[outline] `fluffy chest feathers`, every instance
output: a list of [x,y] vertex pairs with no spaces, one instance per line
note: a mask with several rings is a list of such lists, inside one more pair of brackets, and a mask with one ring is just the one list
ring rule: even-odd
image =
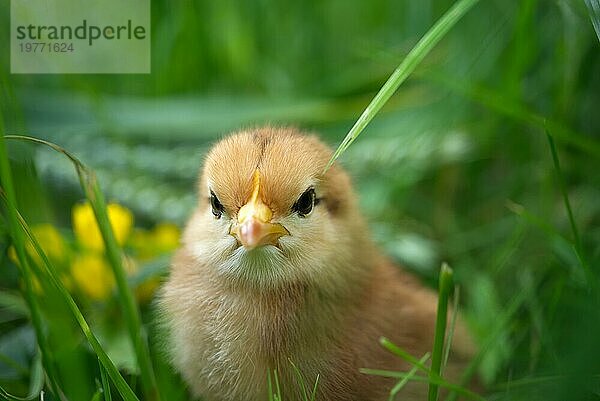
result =
[[[335,371],[336,367],[328,362],[327,354],[335,349],[335,340],[344,321],[348,319],[347,308],[306,285],[300,284],[259,291],[253,288],[230,287],[226,285],[205,266],[198,265],[186,251],[182,249],[175,259],[173,272],[168,285],[164,289],[162,301],[163,310],[167,313],[170,326],[173,362],[189,383],[193,392],[199,396],[209,396],[208,400],[264,400],[266,396],[267,371],[278,369],[282,383],[288,389],[298,389],[290,361],[298,365],[311,383],[318,374],[322,375],[329,370]],[[180,263],[185,266],[196,265],[197,271],[176,268]],[[286,399],[294,399],[290,393]]]

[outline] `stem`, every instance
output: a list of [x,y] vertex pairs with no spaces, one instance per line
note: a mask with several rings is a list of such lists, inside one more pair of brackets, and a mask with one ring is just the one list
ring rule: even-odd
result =
[[159,400],[159,395],[156,389],[156,384],[144,330],[141,321],[140,313],[134,298],[132,290],[129,286],[126,273],[122,263],[122,254],[115,238],[108,216],[104,197],[99,187],[95,174],[91,171],[86,171],[86,175],[80,174],[80,181],[93,209],[101,233],[104,241],[107,255],[113,270],[120,300],[124,313],[129,333],[137,358],[140,369],[142,386],[147,400]]
[[566,208],[572,232],[575,251],[580,262],[583,268],[590,286],[595,282],[594,278],[583,254],[583,249],[578,229],[574,217],[568,195],[564,178],[562,172],[554,140],[550,134],[546,129],[546,132],[552,156],[558,182],[563,198],[564,203]]
[[[453,284],[453,271],[446,263],[442,263],[439,281],[439,293],[437,313],[434,341],[432,356],[430,378],[440,377],[441,365],[443,357],[443,352],[447,321],[447,316],[448,300]],[[438,395],[438,385],[431,380],[429,387],[428,401],[437,401]]]

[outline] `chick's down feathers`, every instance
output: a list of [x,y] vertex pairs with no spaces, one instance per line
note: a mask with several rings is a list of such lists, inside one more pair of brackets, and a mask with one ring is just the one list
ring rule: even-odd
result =
[[[181,247],[173,258],[170,276],[162,291],[159,303],[168,335],[171,361],[190,387],[193,396],[209,401],[267,401],[267,375],[276,369],[284,400],[302,400],[295,369],[301,373],[309,394],[318,374],[317,399],[324,401],[357,401],[386,400],[394,381],[361,373],[359,368],[370,368],[406,371],[412,367],[381,347],[378,339],[384,336],[419,358],[432,349],[437,300],[434,292],[421,286],[416,279],[390,263],[373,244],[359,210],[348,175],[337,164],[323,173],[332,151],[317,138],[289,128],[266,127],[238,132],[218,142],[208,154],[199,181],[198,204],[185,229]],[[455,329],[451,358],[445,371],[447,376],[455,377],[472,352],[468,336],[459,319]],[[402,390],[398,399],[407,400],[425,399],[427,386],[422,383],[411,383]]]

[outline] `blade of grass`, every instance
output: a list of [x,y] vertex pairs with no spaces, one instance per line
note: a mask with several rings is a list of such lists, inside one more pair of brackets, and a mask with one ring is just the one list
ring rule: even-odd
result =
[[317,374],[313,388],[312,393],[311,391],[310,401],[315,401],[316,399],[316,394],[320,378],[320,374]]
[[31,320],[36,336],[38,345],[41,353],[42,363],[47,373],[50,389],[60,400],[62,398],[58,381],[59,376],[47,339],[44,333],[42,318],[40,310],[33,292],[33,276],[25,251],[25,241],[22,232],[18,223],[16,195],[13,184],[11,170],[6,146],[4,138],[4,130],[2,113],[0,113],[0,179],[6,199],[6,202],[10,233],[17,256],[22,272],[22,276],[25,287],[25,297],[31,316]]
[[24,377],[29,377],[30,373],[28,368],[7,355],[3,354],[5,353],[0,353],[0,362],[5,365],[11,368],[20,375]]
[[[439,281],[439,285],[438,304],[436,322],[434,337],[434,343],[432,355],[431,370],[430,376],[436,377],[440,377],[444,345],[444,341],[446,334],[448,298],[453,287],[453,271],[446,263],[442,263]],[[429,383],[428,401],[437,401],[438,395],[438,385],[432,382]]]
[[557,239],[565,244],[570,244],[570,241],[566,238],[544,219],[531,213],[522,205],[512,201],[508,200],[505,205],[507,209],[508,209],[516,215],[524,219],[523,220],[539,229],[545,233],[549,236]]
[[283,399],[281,394],[281,390],[279,381],[277,369],[275,369],[274,372],[274,376],[276,392],[277,392],[278,401],[282,401]]
[[384,105],[399,87],[415,69],[427,55],[448,32],[479,0],[459,0],[449,9],[419,41],[415,46],[408,54],[389,78],[363,112],[337,149],[325,168],[325,171],[341,156],[366,127],[369,123],[378,113]]
[[563,176],[554,140],[550,134],[546,129],[546,134],[551,152],[557,179],[561,193],[563,197],[563,201],[567,212],[573,236],[574,248],[585,272],[588,282],[590,286],[594,284],[595,280],[585,259],[579,233],[574,217],[567,191],[564,176]]
[[[422,371],[428,375],[433,381],[445,383],[444,387],[448,387],[449,383],[447,381],[427,367],[424,363],[401,348],[393,343],[385,337],[381,337],[379,341],[382,346],[397,356],[403,359],[409,363],[415,368]],[[360,371],[367,374],[371,371],[378,371],[373,369],[368,369],[365,368]]]
[[514,213],[524,219],[528,223],[540,229],[549,236],[559,241],[568,247],[572,248],[575,255],[583,271],[585,284],[584,284],[596,289],[598,288],[598,284],[585,260],[583,260],[574,243],[565,237],[553,226],[547,223],[547,221],[529,212],[521,205],[511,201],[507,201],[507,208]]
[[91,330],[86,320],[68,291],[54,270],[47,256],[25,221],[18,211],[16,211],[19,224],[42,261],[42,265],[45,269],[48,278],[59,292],[69,308],[80,327],[88,342],[92,348],[119,392],[125,401],[139,401],[135,394],[128,385],[108,356]]
[[588,9],[588,12],[590,16],[591,21],[597,36],[600,41],[600,0],[585,0],[585,3]]
[[92,397],[90,401],[104,401],[102,397],[102,391],[100,388],[96,390],[96,391]]
[[19,296],[14,293],[3,290],[0,293],[0,308],[8,310],[12,313],[16,314],[17,316],[28,317],[29,313],[26,303],[23,298]]
[[309,401],[308,394],[304,379],[300,370],[299,369],[292,360],[288,358],[288,359],[294,370],[297,380],[299,388],[300,386],[302,396],[304,401]]
[[272,375],[271,370],[272,369],[268,369],[267,382],[268,397],[268,401],[274,401],[274,397],[273,390],[271,375]]
[[[442,379],[416,375],[411,375],[408,380],[427,383],[435,383],[437,386],[446,388],[454,392],[475,400],[485,401],[485,398],[461,386],[446,381]],[[359,372],[366,374],[401,379],[409,376],[408,373],[384,370],[362,368]]]
[[44,377],[43,367],[42,364],[41,357],[38,353],[33,359],[31,371],[30,376],[30,385],[28,395],[24,397],[15,396],[9,393],[0,386],[0,394],[8,401],[32,401],[41,397],[40,395],[43,391]]
[[109,382],[108,382],[106,370],[100,361],[99,360],[99,365],[101,377],[103,396],[104,401],[112,401],[112,397]]
[[449,357],[451,347],[453,338],[456,321],[458,315],[459,299],[460,291],[457,285],[454,290],[453,297],[453,307],[451,320],[443,353],[442,372],[443,374],[443,370],[447,364]]
[[[498,317],[496,326],[491,331],[491,333],[479,349],[477,353],[466,368],[462,373],[459,384],[463,386],[467,385],[475,373],[484,356],[489,350],[496,341],[498,336],[502,333],[503,329],[510,321],[514,315],[523,304],[528,297],[531,296],[531,291],[527,290],[528,291],[521,291],[513,298],[511,302]],[[444,401],[455,401],[457,396],[457,392],[453,390],[448,395]],[[534,286],[528,288],[533,288]]]
[[590,154],[596,157],[600,157],[600,142],[594,139],[592,135],[587,135],[573,130],[559,122],[545,117],[533,111],[523,104],[512,99],[508,99],[493,90],[482,85],[471,83],[465,83],[463,79],[438,72],[434,72],[428,71],[423,77],[429,80],[463,96],[471,99],[496,112],[506,116],[516,121],[522,122],[536,128],[550,130],[555,138],[572,145],[585,153]]
[[[538,385],[542,383],[549,383],[553,382],[562,381],[573,380],[573,377],[566,375],[553,375],[551,376],[525,377],[508,382],[502,383],[497,383],[493,385],[493,388],[497,390],[502,390],[509,386],[512,387],[520,387],[527,386]],[[600,374],[594,374],[587,376],[590,380],[593,379],[600,379]]]
[[112,265],[119,296],[124,309],[126,322],[140,368],[142,385],[146,400],[159,400],[159,394],[156,390],[156,383],[153,371],[147,342],[146,333],[142,325],[140,313],[130,286],[129,286],[126,273],[122,263],[122,254],[115,237],[109,220],[104,197],[97,182],[95,174],[89,170],[87,177],[85,190],[94,211],[99,228],[104,240],[107,256]]
[[430,374],[431,370],[416,358],[398,346],[393,343],[388,339],[382,336],[379,341],[381,345],[389,351],[398,356],[419,369],[428,374]]
[[[269,401],[282,401],[281,391],[280,389],[277,370],[273,369],[274,370],[268,369],[268,393]],[[276,384],[273,388],[273,381]]]
[[44,379],[44,373],[40,355],[36,355],[33,360],[32,365],[30,376],[30,383],[29,394],[33,396],[34,395],[39,395],[43,391]]
[[[413,368],[408,372],[406,376],[399,381],[390,391],[389,401],[393,401],[400,390],[410,381],[413,376],[415,376],[419,368],[417,366],[413,366]],[[422,365],[428,360],[430,356],[428,351],[419,361]]]
[[125,318],[131,340],[133,345],[140,370],[143,390],[147,400],[159,400],[160,396],[156,388],[156,383],[144,329],[141,323],[140,312],[134,298],[133,293],[128,283],[127,276],[122,263],[121,251],[116,241],[107,213],[105,200],[99,186],[94,172],[89,169],[74,156],[56,144],[36,138],[17,135],[6,135],[5,139],[14,139],[32,142],[45,145],[66,156],[74,165],[80,181],[81,186],[92,207],[100,231],[105,245],[106,254],[112,268]]

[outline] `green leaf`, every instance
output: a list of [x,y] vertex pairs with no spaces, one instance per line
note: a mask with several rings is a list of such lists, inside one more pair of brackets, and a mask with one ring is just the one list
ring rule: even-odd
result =
[[31,401],[35,400],[39,398],[43,388],[44,382],[44,371],[41,357],[38,353],[34,358],[32,362],[32,366],[30,372],[30,379],[28,395],[24,397],[15,396],[9,393],[0,386],[0,394],[8,401]]
[[0,338],[0,376],[5,378],[22,376],[27,378],[30,374],[28,366],[29,361],[36,353],[36,340],[33,328],[29,325],[23,325],[2,334]]
[[575,251],[586,275],[589,286],[596,286],[597,282],[586,261],[577,225],[575,221],[567,191],[565,180],[563,176],[554,140],[547,130],[547,137],[550,149],[558,182],[571,227]]
[[0,290],[0,308],[6,309],[13,313],[19,317],[28,317],[29,313],[26,302],[23,297],[16,293],[11,292],[4,290]]

